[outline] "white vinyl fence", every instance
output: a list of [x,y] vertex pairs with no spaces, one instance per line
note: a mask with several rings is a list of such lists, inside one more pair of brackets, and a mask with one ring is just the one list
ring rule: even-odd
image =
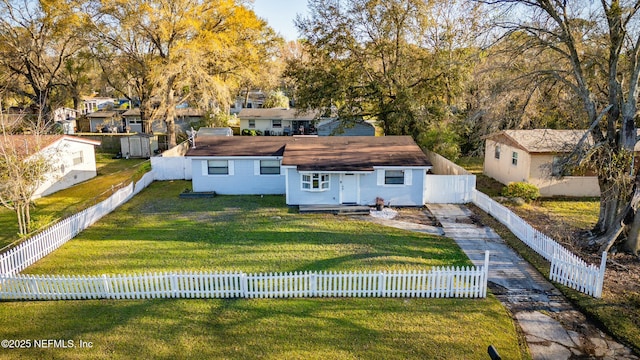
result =
[[601,297],[606,263],[607,253],[603,251],[600,267],[586,262],[552,239],[537,230],[507,208],[483,193],[476,190],[473,199],[474,204],[506,226],[516,236],[527,245],[551,263],[550,272],[550,279],[569,287],[597,298]]
[[11,275],[16,274],[55,250],[122,204],[141,191],[154,181],[154,172],[148,172],[134,185],[133,183],[117,191],[107,199],[89,208],[59,222],[42,232],[0,255],[0,275]]
[[159,273],[136,275],[71,276],[29,275],[0,276],[0,300],[55,300],[78,299],[138,299],[161,298],[264,298],[319,297],[411,297],[434,298],[486,298],[488,266],[488,252],[486,252],[484,267],[437,267],[429,271],[357,272],[308,272],[249,274],[238,272],[201,272]]
[[425,183],[424,192],[425,203],[436,204],[462,204],[472,202],[476,184],[476,179],[475,175],[436,175],[430,174],[425,177]]
[[192,180],[192,174],[191,159],[183,156],[170,157],[158,156],[150,159],[153,170],[155,174],[155,180],[165,181],[166,180]]

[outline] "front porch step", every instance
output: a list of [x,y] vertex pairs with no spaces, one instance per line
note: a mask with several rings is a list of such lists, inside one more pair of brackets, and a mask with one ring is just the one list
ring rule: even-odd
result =
[[299,213],[328,213],[338,215],[368,215],[370,212],[370,207],[366,206],[356,205],[299,205]]

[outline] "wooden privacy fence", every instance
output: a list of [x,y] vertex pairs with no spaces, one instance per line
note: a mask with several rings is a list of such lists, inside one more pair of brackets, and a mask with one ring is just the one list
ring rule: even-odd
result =
[[132,183],[117,191],[107,199],[70,217],[59,222],[42,232],[0,255],[0,275],[9,275],[16,274],[55,250],[122,204],[153,182],[154,178],[153,172],[147,172],[135,185]]
[[574,289],[597,298],[601,297],[605,272],[607,253],[603,251],[600,267],[586,262],[552,239],[534,228],[510,210],[483,193],[476,190],[472,202],[481,209],[498,220],[523,242],[551,263],[550,272],[550,279]]
[[485,298],[487,289],[488,257],[487,251],[483,267],[436,267],[429,271],[355,272],[304,272],[247,274],[240,272],[190,272],[129,275],[78,276],[22,275],[0,276],[0,300],[56,300],[79,299],[139,299],[162,298],[284,298],[317,297],[411,297],[434,298]]

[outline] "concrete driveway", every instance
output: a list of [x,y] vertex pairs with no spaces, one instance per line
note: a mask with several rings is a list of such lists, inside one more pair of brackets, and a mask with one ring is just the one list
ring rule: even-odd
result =
[[490,251],[489,277],[489,288],[511,312],[514,319],[523,331],[533,360],[551,359],[550,360],[597,358],[608,359],[638,359],[629,349],[602,332],[570,304],[563,295],[532,266],[507,245],[494,230],[476,222],[472,213],[465,205],[441,204],[428,204],[428,210],[442,223],[442,228],[412,224],[402,221],[375,219],[377,223],[413,231],[424,232],[438,235],[442,234],[455,240],[475,265],[483,265],[485,250]]

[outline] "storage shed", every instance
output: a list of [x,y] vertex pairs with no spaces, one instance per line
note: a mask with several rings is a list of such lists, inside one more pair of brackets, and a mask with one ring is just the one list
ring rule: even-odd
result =
[[124,158],[150,158],[158,149],[158,138],[157,136],[141,133],[143,134],[135,134],[127,136],[123,136],[121,139],[121,151]]

